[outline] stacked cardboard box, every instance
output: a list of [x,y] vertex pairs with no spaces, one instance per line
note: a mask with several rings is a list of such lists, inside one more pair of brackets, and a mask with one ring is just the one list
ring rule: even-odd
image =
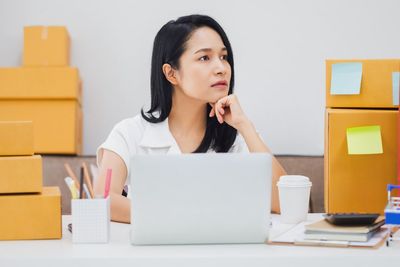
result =
[[36,26],[24,28],[24,45],[23,68],[0,68],[0,120],[29,120],[34,122],[34,149],[35,153],[56,154],[81,154],[82,136],[81,83],[77,69],[69,66],[69,36],[65,27],[48,27]]
[[41,239],[52,239],[61,238],[61,194],[58,187],[42,187],[42,160],[41,156],[33,154],[33,126],[32,122],[26,121],[0,121],[0,168],[1,172],[0,185],[0,240]]
[[[398,83],[395,78],[400,70],[400,60],[326,60],[326,100],[324,173],[325,181],[325,210],[330,213],[339,212],[360,212],[383,213],[387,200],[386,184],[396,183],[397,172],[398,108]],[[333,84],[341,86],[335,79],[334,75],[342,75],[343,81],[348,81],[349,77],[358,75],[356,69],[343,71],[351,63],[361,64],[361,82],[359,86],[359,92],[341,93],[334,92]],[[334,73],[333,67],[342,67],[342,73]],[[372,146],[375,141],[381,146],[376,149]],[[374,128],[374,132],[363,132]],[[358,135],[352,135],[353,131],[358,131]]]

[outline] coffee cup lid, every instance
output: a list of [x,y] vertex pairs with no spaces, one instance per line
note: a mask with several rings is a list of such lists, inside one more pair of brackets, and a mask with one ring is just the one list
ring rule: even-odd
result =
[[281,176],[277,184],[277,186],[295,187],[299,187],[310,186],[313,184],[309,181],[309,178],[305,176],[301,175],[285,175]]

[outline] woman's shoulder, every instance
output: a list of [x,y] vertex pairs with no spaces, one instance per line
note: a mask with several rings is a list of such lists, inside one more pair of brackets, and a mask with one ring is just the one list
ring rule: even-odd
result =
[[126,118],[120,121],[114,126],[114,130],[125,131],[127,131],[131,133],[134,132],[143,132],[148,122],[144,120],[140,113],[133,117]]
[[124,140],[128,145],[136,147],[143,137],[148,124],[149,124],[139,113],[138,115],[124,119],[118,122],[114,127],[112,131],[110,136],[120,139]]

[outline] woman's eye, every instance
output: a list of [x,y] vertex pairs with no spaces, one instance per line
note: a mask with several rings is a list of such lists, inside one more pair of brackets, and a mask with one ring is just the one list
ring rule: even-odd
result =
[[202,56],[199,60],[201,61],[205,61],[209,59],[209,57],[207,56]]
[[221,57],[222,60],[227,60],[228,59],[228,55],[224,55],[222,56]]

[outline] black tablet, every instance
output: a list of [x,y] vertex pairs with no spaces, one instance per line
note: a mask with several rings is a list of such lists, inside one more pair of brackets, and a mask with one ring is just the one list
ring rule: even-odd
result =
[[356,226],[356,225],[360,226],[369,225],[373,224],[379,216],[379,214],[375,213],[329,213],[323,215],[328,222],[335,225],[352,226]]

